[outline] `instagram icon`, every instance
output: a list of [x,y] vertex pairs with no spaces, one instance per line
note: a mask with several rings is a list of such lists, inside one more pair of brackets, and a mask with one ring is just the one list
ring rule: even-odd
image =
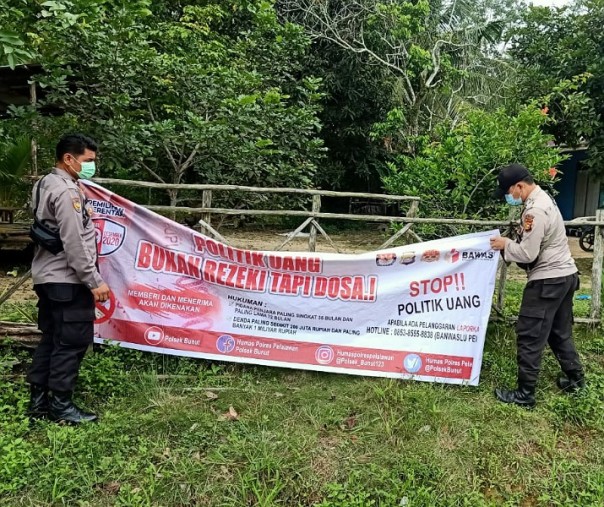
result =
[[318,348],[315,353],[315,357],[316,361],[320,364],[329,364],[333,361],[335,354],[332,348],[324,345]]

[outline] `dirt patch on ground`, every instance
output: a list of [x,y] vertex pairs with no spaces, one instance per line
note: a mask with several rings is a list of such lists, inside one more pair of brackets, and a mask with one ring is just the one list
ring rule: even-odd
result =
[[[240,248],[259,250],[274,250],[278,247],[287,239],[287,235],[294,231],[220,231],[231,245]],[[328,234],[337,248],[343,253],[358,253],[375,250],[390,236],[378,230],[367,229],[362,231],[353,231],[333,233]],[[283,247],[281,251],[308,251],[309,234],[305,233],[295,237]],[[336,252],[326,239],[317,233],[316,251],[323,252]]]
[[[33,283],[31,279],[29,279],[9,298],[9,302],[20,301],[37,300],[36,296],[33,290]],[[0,296],[14,284],[18,278],[11,275],[7,275],[5,271],[0,271]],[[24,273],[26,269],[20,272],[18,276]]]
[[579,244],[579,238],[573,237],[568,237],[569,244],[573,258],[577,260],[578,259],[593,259],[593,252],[587,252],[582,249]]

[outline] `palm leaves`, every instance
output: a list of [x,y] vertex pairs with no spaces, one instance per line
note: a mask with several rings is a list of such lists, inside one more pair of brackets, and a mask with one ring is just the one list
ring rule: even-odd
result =
[[31,140],[25,136],[10,142],[0,143],[0,204],[6,205],[10,204],[16,200],[23,190],[24,184],[22,179],[27,172],[31,158]]

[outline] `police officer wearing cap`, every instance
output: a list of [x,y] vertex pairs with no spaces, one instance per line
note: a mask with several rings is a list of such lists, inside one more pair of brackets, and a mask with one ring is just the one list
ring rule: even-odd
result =
[[505,237],[492,237],[490,243],[492,248],[501,252],[506,262],[515,262],[527,272],[528,281],[524,291],[516,329],[517,333],[517,355],[518,369],[517,390],[495,389],[495,395],[501,401],[531,408],[535,405],[535,388],[546,343],[550,346],[564,373],[558,380],[558,385],[563,391],[572,392],[584,386],[583,368],[572,338],[574,292],[579,288],[578,272],[570,252],[565,228],[561,214],[554,200],[536,184],[528,170],[523,165],[513,164],[500,169],[496,194],[499,198],[504,197],[510,206],[523,205],[521,224],[516,241]]
[[72,397],[81,362],[88,347],[93,341],[93,324],[95,316],[95,301],[105,302],[109,297],[110,291],[98,272],[96,236],[90,210],[86,205],[86,200],[77,180],[90,178],[94,175],[97,146],[93,140],[80,134],[64,136],[56,146],[56,167],[33,187],[32,204],[35,216],[31,235],[37,245],[32,265],[34,288],[39,300],[38,324],[42,333],[42,339],[34,354],[32,364],[27,377],[31,387],[29,414],[32,418],[49,417],[53,421],[75,424],[96,420],[97,416],[82,410],[73,403]]

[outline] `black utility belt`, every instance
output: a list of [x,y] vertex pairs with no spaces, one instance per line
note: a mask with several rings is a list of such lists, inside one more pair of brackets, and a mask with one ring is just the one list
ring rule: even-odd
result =
[[516,263],[519,268],[528,271],[532,270],[537,264],[539,260],[538,256],[535,260],[530,263]]
[[[45,175],[37,184],[36,193],[34,213],[34,221],[31,227],[29,236],[35,244],[45,249],[54,255],[64,251],[64,246],[61,239],[59,230],[51,229],[42,221],[38,220],[37,213],[40,202],[40,191],[43,180],[49,175]],[[82,220],[84,228],[86,228],[91,218],[88,214],[84,201],[82,208]]]

